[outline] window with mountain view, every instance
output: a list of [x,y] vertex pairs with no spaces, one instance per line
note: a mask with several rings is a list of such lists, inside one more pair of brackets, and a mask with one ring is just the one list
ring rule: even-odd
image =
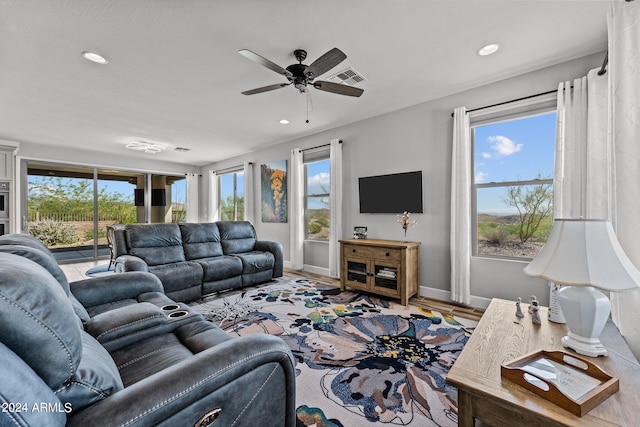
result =
[[305,193],[305,210],[306,238],[313,240],[328,240],[329,236],[330,218],[330,159],[323,160],[305,163],[306,178]]
[[473,192],[475,212],[475,255],[533,259],[545,243],[550,232],[553,219],[553,179],[556,130],[556,111],[543,113],[477,125],[472,125],[474,172]]

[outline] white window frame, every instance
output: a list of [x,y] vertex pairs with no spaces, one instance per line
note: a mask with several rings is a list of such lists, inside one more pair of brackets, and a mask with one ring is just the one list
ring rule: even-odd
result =
[[475,183],[475,128],[480,126],[532,117],[557,111],[557,95],[555,91],[546,94],[476,111],[469,112],[471,141],[471,153],[472,157],[471,170],[472,181],[471,186],[471,228],[472,256],[477,257],[521,261],[527,261],[533,259],[529,257],[515,257],[503,255],[486,254],[478,252],[478,228],[477,195],[478,189],[487,188],[523,186],[531,185],[550,184],[553,191],[553,178],[535,179],[526,180],[482,183]]

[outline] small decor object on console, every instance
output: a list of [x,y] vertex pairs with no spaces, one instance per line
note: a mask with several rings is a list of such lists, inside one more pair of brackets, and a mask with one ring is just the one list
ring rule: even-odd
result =
[[353,234],[354,239],[366,239],[367,237],[367,227],[361,226],[357,226],[355,227],[354,228],[354,236]]
[[404,236],[406,242],[406,236],[408,228],[409,228],[417,224],[417,220],[410,220],[410,212],[404,211],[402,215],[398,215],[398,218],[397,223],[399,223],[404,231]]
[[521,308],[521,298],[519,297],[516,303],[516,314],[515,314],[517,318],[523,318],[524,316],[524,315]]
[[541,325],[541,319],[538,302],[537,300],[533,302],[532,303],[532,323],[537,325]]

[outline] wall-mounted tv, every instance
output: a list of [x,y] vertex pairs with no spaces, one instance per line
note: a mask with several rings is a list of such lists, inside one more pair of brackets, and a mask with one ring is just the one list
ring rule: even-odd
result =
[[365,177],[359,178],[359,189],[360,213],[401,213],[405,211],[413,213],[423,213],[422,171],[411,172]]

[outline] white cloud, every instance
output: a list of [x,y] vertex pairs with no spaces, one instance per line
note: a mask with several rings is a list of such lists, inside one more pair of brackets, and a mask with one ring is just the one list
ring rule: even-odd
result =
[[516,143],[508,137],[500,135],[495,136],[491,136],[487,139],[491,144],[491,148],[500,156],[508,156],[520,151],[524,145]]
[[475,182],[476,184],[485,182],[485,179],[489,174],[485,172],[477,172],[475,176]]
[[328,186],[330,183],[330,175],[327,173],[323,172],[308,178],[308,183],[311,185],[321,185]]
[[329,193],[330,185],[330,174],[325,172],[320,173],[315,175],[308,178],[307,183],[308,181],[308,189],[309,193],[316,194],[324,193],[325,191]]
[[483,158],[486,159],[487,159],[491,158],[491,154],[487,152],[483,152],[482,155]]

